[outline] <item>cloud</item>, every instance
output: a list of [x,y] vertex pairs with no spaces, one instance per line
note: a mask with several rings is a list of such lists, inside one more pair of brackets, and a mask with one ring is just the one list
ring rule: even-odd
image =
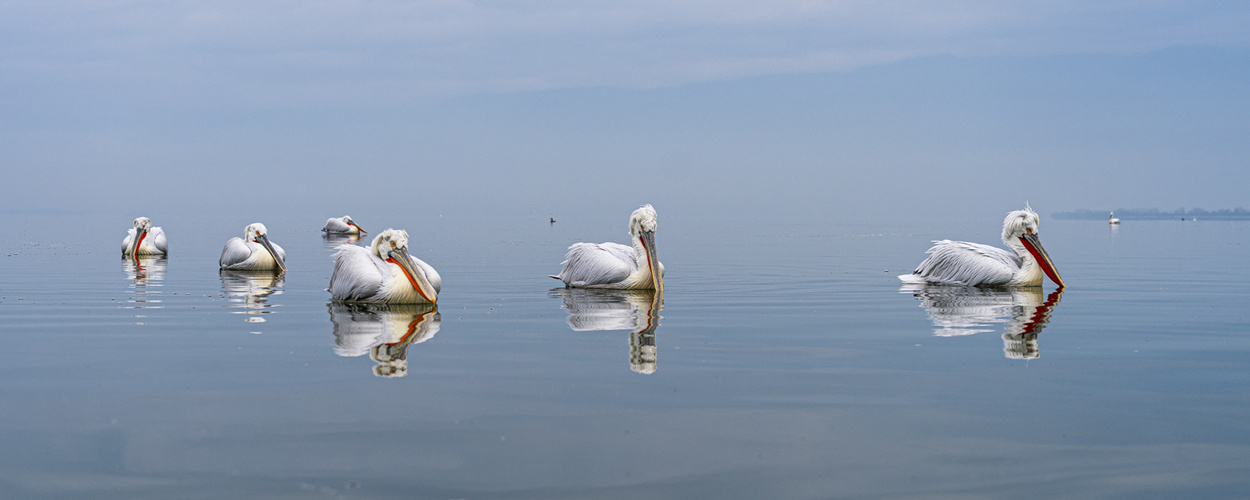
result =
[[590,87],[653,88],[762,75],[839,71],[939,54],[982,56],[1141,52],[1177,45],[1246,46],[1250,8],[1237,4],[1178,2],[996,2],[992,1],[900,2],[783,0],[775,1],[490,1],[434,0],[413,2],[382,1],[176,2],[128,1],[13,2],[0,7],[1,81],[7,86],[52,92],[97,91],[174,102],[197,96],[210,101],[232,101],[299,106],[310,102],[356,104],[483,93]]

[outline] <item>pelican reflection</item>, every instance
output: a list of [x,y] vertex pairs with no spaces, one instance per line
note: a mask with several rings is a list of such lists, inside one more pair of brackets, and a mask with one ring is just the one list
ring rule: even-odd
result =
[[928,312],[928,316],[935,326],[934,335],[942,337],[962,336],[996,331],[996,324],[1005,324],[1003,339],[1005,357],[1015,359],[1031,359],[1040,357],[1037,337],[1048,322],[1053,309],[1059,302],[1063,292],[1062,288],[1053,291],[1043,299],[1042,287],[1008,288],[994,288],[930,285],[904,285],[899,292],[912,294]]
[[663,294],[652,290],[626,290],[571,288],[560,288],[551,290],[548,296],[562,298],[564,308],[568,311],[567,324],[575,331],[631,330],[629,359],[631,371],[646,374],[654,373],[657,368],[657,348],[655,340],[655,331],[659,324]]
[[336,233],[327,232],[323,234],[323,243],[325,248],[333,252],[338,250],[338,247],[344,245],[356,245],[361,238],[360,234]]
[[222,295],[227,301],[227,307],[244,309],[235,313],[246,315],[245,321],[251,323],[261,323],[265,321],[264,315],[270,313],[269,309],[276,305],[268,303],[269,296],[283,294],[284,274],[275,274],[269,271],[242,271],[222,269],[219,272],[222,283],[223,291]]
[[[124,307],[134,309],[151,309],[163,307],[159,288],[162,287],[168,260],[163,254],[159,256],[141,256],[137,257],[129,256],[122,258],[122,270],[129,282],[130,296]],[[146,318],[146,315],[136,313],[134,318]],[[135,324],[146,324],[141,321]]]
[[336,343],[335,351],[339,356],[350,357],[360,356],[368,352],[371,359],[378,363],[373,368],[373,373],[380,377],[404,377],[408,372],[407,358],[409,346],[427,341],[439,331],[441,319],[436,307],[430,303],[408,304],[340,303],[331,302],[328,306]]

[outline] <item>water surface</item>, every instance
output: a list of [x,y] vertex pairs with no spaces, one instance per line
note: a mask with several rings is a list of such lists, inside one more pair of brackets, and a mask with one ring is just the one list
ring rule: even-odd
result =
[[0,314],[6,348],[0,351],[0,488],[15,498],[309,498],[533,498],[1126,497],[1232,497],[1250,494],[1250,360],[1245,300],[1250,222],[1132,221],[1112,230],[1102,222],[1043,220],[1042,239],[1069,287],[1026,290],[907,289],[895,278],[918,264],[932,239],[949,238],[996,243],[999,216],[973,221],[685,220],[662,211],[656,247],[667,269],[665,294],[564,291],[554,279],[566,246],[577,241],[626,241],[625,221],[514,215],[486,219],[441,216],[395,221],[357,219],[368,229],[407,228],[414,254],[436,267],[445,280],[438,308],[346,306],[328,303],[332,247],[368,241],[328,241],[317,231],[327,216],[263,220],[290,257],[285,277],[218,272],[220,246],[251,220],[226,226],[191,216],[154,221],[169,233],[171,256],[135,263],[118,256],[129,219],[78,214],[31,214],[29,228],[3,239]]

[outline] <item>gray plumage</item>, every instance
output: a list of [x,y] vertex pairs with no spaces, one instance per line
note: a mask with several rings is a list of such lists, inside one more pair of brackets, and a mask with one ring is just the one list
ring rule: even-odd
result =
[[1009,284],[1016,273],[1022,267],[1022,258],[1000,248],[975,243],[947,240],[933,241],[934,246],[927,251],[930,256],[923,261],[912,274],[901,277],[904,281],[915,282],[913,277],[919,277],[928,283],[976,286],[1003,286]]
[[607,242],[603,243],[576,243],[570,246],[566,255],[561,274],[552,277],[564,281],[568,287],[592,287],[619,284],[624,281],[639,268],[633,248],[619,243]]

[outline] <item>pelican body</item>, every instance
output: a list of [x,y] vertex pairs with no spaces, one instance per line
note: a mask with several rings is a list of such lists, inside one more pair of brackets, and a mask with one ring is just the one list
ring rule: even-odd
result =
[[248,225],[245,229],[245,238],[234,237],[228,240],[222,252],[219,263],[221,269],[248,271],[277,271],[281,273],[286,271],[285,261],[286,253],[279,245],[270,241],[267,235],[267,228],[260,222]]
[[376,236],[368,249],[354,245],[342,245],[334,256],[335,264],[328,289],[334,301],[400,304],[437,303],[437,295],[441,289],[441,276],[428,264],[408,253],[408,232],[389,228]]
[[934,241],[934,246],[926,252],[930,255],[910,274],[898,276],[904,283],[976,286],[1041,286],[1044,275],[1061,288],[1065,285],[1037,236],[1039,216],[1026,205],[1026,209],[1010,212],[1003,222],[1002,240],[1012,251],[981,244],[948,240]]
[[649,203],[631,213],[629,224],[632,246],[609,242],[601,243],[575,243],[569,247],[560,273],[549,277],[563,281],[567,288],[652,289],[662,294],[664,268],[656,256],[654,236],[658,226],[657,213]]
[[356,224],[348,214],[340,218],[331,218],[327,220],[325,225],[321,230],[328,234],[359,234],[368,232]]
[[127,236],[122,243],[122,255],[131,257],[146,256],[167,255],[167,241],[166,236],[161,227],[153,227],[150,219],[146,217],[139,217],[133,220],[133,228],[128,230]]
[[1109,216],[1109,217],[1108,221],[1110,225],[1117,225],[1120,223],[1120,219],[1114,217],[1114,213],[1112,211]]

